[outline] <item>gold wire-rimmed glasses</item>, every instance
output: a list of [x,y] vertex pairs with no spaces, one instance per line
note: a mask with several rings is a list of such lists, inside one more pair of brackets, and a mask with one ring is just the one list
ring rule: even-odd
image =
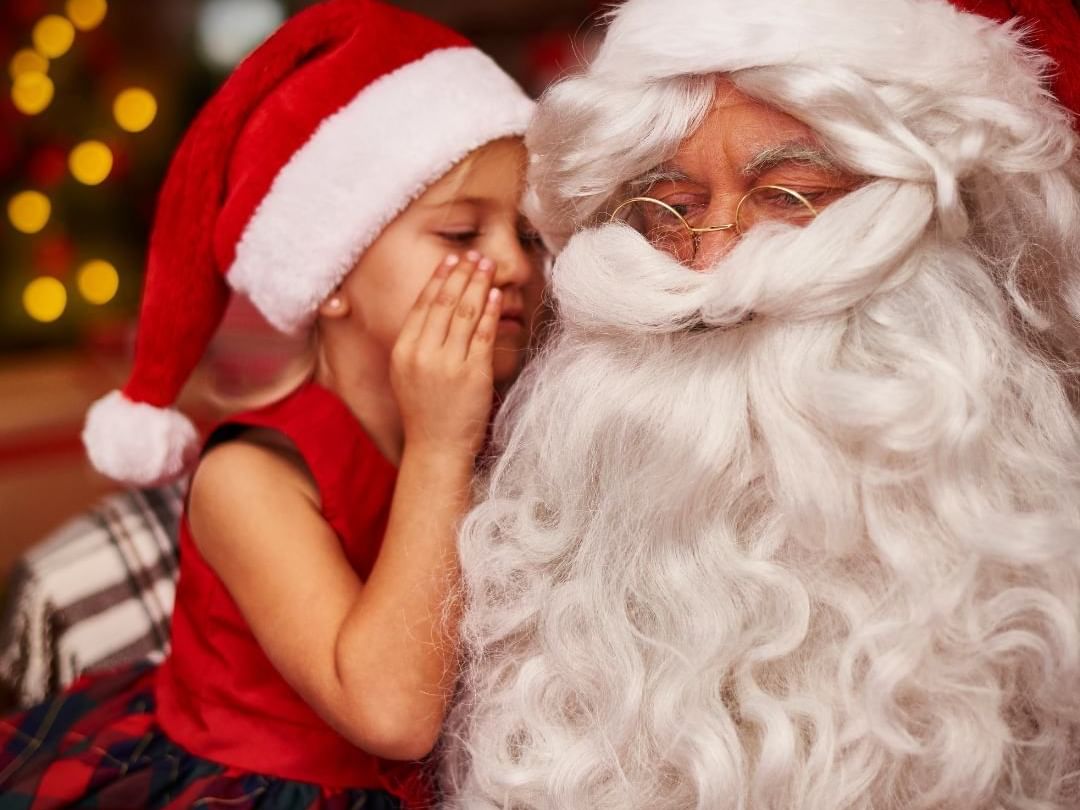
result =
[[683,215],[675,206],[653,197],[645,196],[632,197],[619,204],[611,214],[610,221],[622,221],[641,233],[654,247],[667,253],[681,263],[689,264],[697,259],[702,234],[731,230],[740,236],[762,221],[774,221],[796,225],[806,224],[818,215],[818,211],[805,195],[780,185],[762,185],[751,189],[738,201],[733,222],[721,225],[699,225],[694,223],[695,214]]

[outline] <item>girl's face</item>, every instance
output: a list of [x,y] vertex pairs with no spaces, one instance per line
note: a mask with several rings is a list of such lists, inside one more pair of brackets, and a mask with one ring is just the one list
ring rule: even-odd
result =
[[495,261],[494,283],[503,293],[502,315],[495,344],[494,375],[496,383],[509,384],[519,373],[541,303],[545,252],[537,236],[518,210],[524,187],[525,150],[520,138],[496,141],[472,153],[468,158],[431,186],[383,231],[349,273],[338,294],[344,295],[360,329],[389,355],[406,317],[421,290],[439,263],[450,253],[463,255],[472,249]]

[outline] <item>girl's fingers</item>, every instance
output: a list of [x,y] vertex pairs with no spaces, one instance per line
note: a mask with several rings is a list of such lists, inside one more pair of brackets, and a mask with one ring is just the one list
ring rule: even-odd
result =
[[494,262],[488,258],[482,258],[478,263],[453,313],[449,326],[445,344],[447,348],[455,356],[463,360],[468,356],[470,344],[479,321],[484,314],[489,292],[491,288],[495,266]]
[[438,295],[447,279],[455,267],[460,264],[461,260],[457,254],[450,254],[437,266],[430,279],[424,286],[406,317],[397,341],[402,343],[413,342],[418,339],[422,331],[431,305]]
[[419,339],[420,343],[430,349],[440,348],[445,343],[451,320],[481,257],[477,251],[469,251],[461,261],[451,269],[449,275],[430,303]]
[[488,291],[485,305],[471,337],[468,349],[468,360],[491,364],[502,307],[502,292],[497,288],[492,287]]

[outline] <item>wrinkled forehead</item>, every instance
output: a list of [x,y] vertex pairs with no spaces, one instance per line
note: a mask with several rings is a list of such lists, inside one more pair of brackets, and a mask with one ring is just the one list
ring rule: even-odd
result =
[[689,179],[724,173],[752,178],[760,176],[782,166],[796,166],[830,172],[841,172],[841,168],[821,137],[807,124],[767,103],[742,92],[727,78],[718,75],[715,79],[715,93],[708,111],[701,121],[678,145],[674,155],[652,171],[658,178]]

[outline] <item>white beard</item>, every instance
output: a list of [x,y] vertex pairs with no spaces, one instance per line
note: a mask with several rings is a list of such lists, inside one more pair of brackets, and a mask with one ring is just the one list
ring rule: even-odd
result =
[[496,431],[503,452],[462,532],[460,549],[468,602],[462,633],[469,662],[448,736],[446,776],[452,806],[583,810],[773,808],[905,810],[909,808],[1076,808],[1080,688],[1080,430],[1057,373],[1018,336],[1008,301],[972,254],[940,242],[927,227],[932,203],[920,188],[877,182],[829,208],[810,228],[755,232],[706,275],[687,272],[621,225],[579,233],[557,262],[552,283],[560,320],[554,339],[511,395]]

